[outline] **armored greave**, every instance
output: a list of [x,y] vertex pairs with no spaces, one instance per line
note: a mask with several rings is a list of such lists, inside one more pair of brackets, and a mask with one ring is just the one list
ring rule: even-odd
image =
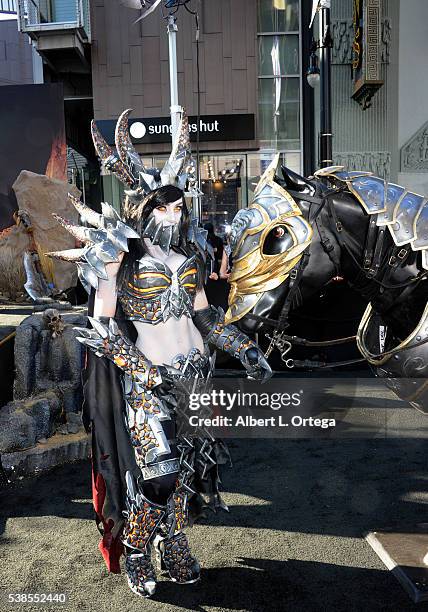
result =
[[155,571],[151,561],[151,544],[165,516],[165,508],[151,502],[140,493],[131,472],[127,472],[126,477],[127,488],[126,501],[127,510],[124,514],[125,520],[122,540],[126,550],[125,569],[129,585],[132,591],[138,595],[148,597],[154,594],[156,583]]
[[188,496],[191,489],[186,482],[190,482],[194,471],[192,465],[184,460],[177,484],[177,490],[168,498],[166,517],[164,525],[165,537],[159,537],[157,544],[162,567],[167,570],[171,580],[182,584],[196,582],[200,576],[200,567],[198,561],[191,553],[187,538],[182,529],[188,525]]
[[[151,545],[154,540],[159,555],[164,567],[173,581],[181,583],[192,583],[198,581],[200,574],[200,566],[195,557],[191,554],[187,539],[182,530],[188,523],[188,494],[191,490],[189,485],[194,469],[184,458],[181,471],[175,484],[175,490],[171,492],[165,505],[154,504],[144,495],[138,493],[133,477],[127,472],[127,504],[128,510],[125,514],[126,520],[122,539],[126,549],[125,567],[128,578],[128,584],[134,593],[148,597],[154,593],[156,584],[155,571],[151,561]],[[161,477],[157,477],[150,484],[156,491],[156,484],[163,495],[167,491]],[[142,485],[146,490],[149,482]]]
[[[208,432],[201,430],[197,438],[188,438],[183,435],[177,435],[175,413],[187,409],[178,403],[175,391],[165,392],[159,388],[151,390],[130,377],[124,376],[125,412],[124,416],[139,471],[134,477],[127,472],[127,511],[123,542],[130,552],[126,561],[129,583],[134,592],[147,595],[154,592],[154,571],[150,558],[150,544],[155,543],[164,566],[173,582],[190,583],[199,579],[200,569],[197,561],[190,551],[187,539],[182,530],[188,525],[189,499],[201,510],[204,505],[210,505],[214,510],[219,507],[227,509],[219,496],[217,486],[218,478],[216,449],[219,443],[214,440]],[[182,377],[204,381],[211,374],[213,363],[208,353],[202,354],[195,348],[186,356],[178,354],[172,365],[182,373]],[[206,493],[209,499],[203,499],[201,493]]]

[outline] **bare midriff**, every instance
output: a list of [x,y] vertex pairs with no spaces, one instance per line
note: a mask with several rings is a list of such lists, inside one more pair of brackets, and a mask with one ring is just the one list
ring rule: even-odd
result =
[[204,343],[201,335],[191,319],[186,316],[183,316],[178,320],[172,317],[166,321],[153,325],[138,321],[133,321],[138,334],[138,337],[135,344],[140,351],[154,364],[171,364],[175,356],[179,354],[187,355],[194,347],[199,349],[203,354],[204,350]]

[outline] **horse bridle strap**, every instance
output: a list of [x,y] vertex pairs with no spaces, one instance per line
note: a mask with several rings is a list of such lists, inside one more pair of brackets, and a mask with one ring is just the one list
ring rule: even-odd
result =
[[316,219],[315,223],[317,227],[320,238],[320,243],[322,247],[328,256],[333,265],[335,269],[335,276],[340,276],[340,253],[337,253],[335,244],[331,241],[326,232],[323,223],[322,218],[322,214]]
[[284,329],[289,326],[288,318],[292,303],[299,289],[299,283],[309,260],[310,252],[309,254],[309,247],[303,254],[298,264],[290,271],[289,282],[289,287],[286,299],[285,300],[277,324],[279,329]]
[[[329,340],[323,341],[312,341],[293,335],[288,335],[284,333],[282,336],[287,341],[297,345],[309,347],[320,347],[337,345],[353,341],[356,339],[356,335],[352,336]],[[249,313],[242,318],[248,318],[272,327],[277,328],[278,324],[278,321],[265,317]]]
[[372,278],[376,276],[381,264],[383,245],[384,242],[385,228],[383,227],[378,228],[377,224],[378,216],[377,214],[370,216],[368,229],[364,248],[363,261],[363,267],[366,271],[366,275],[368,278]]

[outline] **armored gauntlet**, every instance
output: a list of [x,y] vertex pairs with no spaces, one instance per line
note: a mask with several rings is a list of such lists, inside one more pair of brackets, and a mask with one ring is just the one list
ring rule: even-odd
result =
[[272,374],[272,370],[266,360],[263,353],[254,341],[232,324],[226,325],[224,311],[211,305],[207,308],[196,311],[194,316],[193,321],[205,341],[239,359],[245,368],[249,378],[265,381],[269,379]]
[[122,333],[113,318],[108,320],[108,325],[97,319],[88,317],[93,329],[77,328],[81,335],[76,339],[88,347],[98,356],[106,357],[135,381],[143,385],[148,389],[164,384],[172,384],[181,378],[180,372],[171,366],[156,366],[130,341]]

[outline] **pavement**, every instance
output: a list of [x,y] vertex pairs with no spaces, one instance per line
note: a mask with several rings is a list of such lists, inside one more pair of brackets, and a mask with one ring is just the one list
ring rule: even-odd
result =
[[[154,599],[141,599],[129,591],[124,575],[108,575],[97,547],[99,538],[92,516],[89,461],[84,461],[60,467],[34,478],[16,482],[4,492],[0,513],[0,584],[2,595],[0,610],[38,610],[139,611],[164,612],[189,610],[201,612],[328,611],[393,611],[428,610],[428,604],[414,605],[364,539],[366,533],[387,527],[405,530],[427,521],[427,440],[409,435],[405,438],[377,439],[328,439],[242,440],[228,441],[235,465],[226,471],[223,478],[224,496],[231,513],[210,514],[206,520],[188,530],[190,542],[203,567],[201,581],[194,585],[178,585],[161,578]],[[66,593],[68,599],[65,605],[40,606],[28,604],[6,604],[7,593]]]
[[0,302],[0,328],[7,327],[12,327],[16,328],[25,318],[33,314],[34,310],[34,305],[25,303],[20,304],[10,303],[6,303]]

